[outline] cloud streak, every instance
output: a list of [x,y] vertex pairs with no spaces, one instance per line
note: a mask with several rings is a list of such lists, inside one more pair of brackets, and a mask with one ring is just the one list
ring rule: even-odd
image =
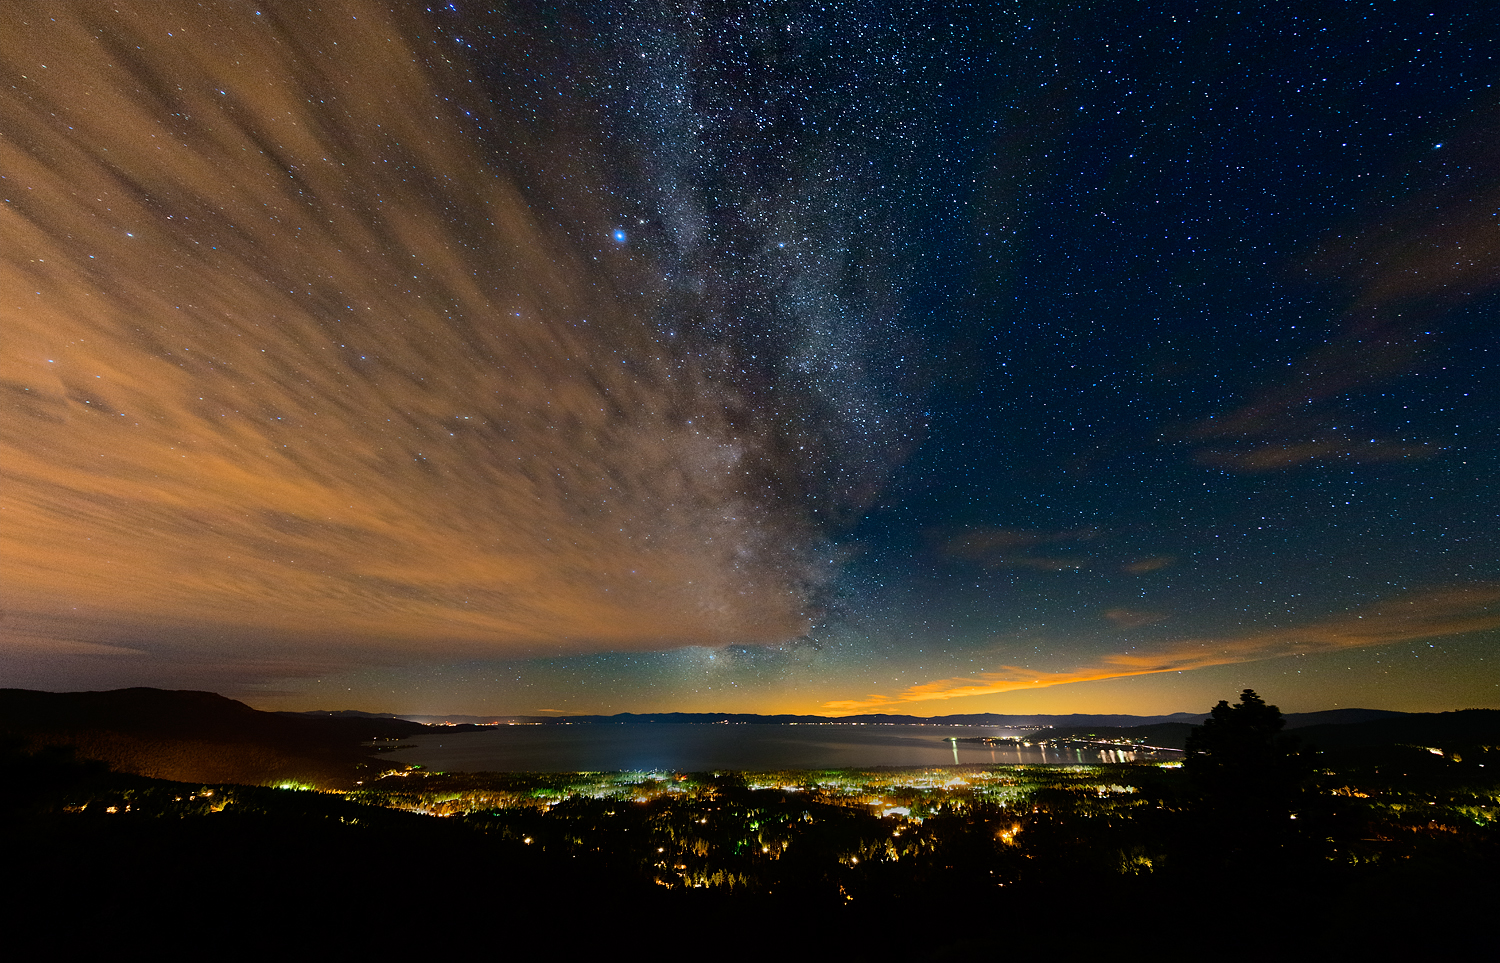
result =
[[934,533],[932,537],[938,542],[939,550],[949,556],[980,564],[986,568],[1021,568],[1050,572],[1079,570],[1089,566],[1090,560],[1086,558],[1038,553],[1039,547],[1063,545],[1072,547],[1097,540],[1102,532],[1090,528],[1058,531],[980,526],[971,528],[956,534]]
[[[664,347],[652,325],[649,263],[609,242],[603,213],[584,210],[566,224],[547,219],[529,194],[478,156],[464,125],[506,120],[458,105],[463,69],[418,48],[413,25],[364,5],[302,13],[235,6],[150,4],[115,13],[90,5],[32,6],[0,35],[0,170],[5,170],[0,273],[0,386],[8,411],[0,423],[0,547],[5,606],[30,621],[63,619],[79,605],[91,614],[81,632],[110,622],[279,633],[357,650],[499,654],[784,639],[807,630],[809,589],[822,576],[807,554],[813,524],[769,495],[777,457],[748,402],[705,371],[692,347]],[[598,215],[598,237],[580,236],[579,221]]]
[[1456,306],[1493,293],[1500,281],[1500,241],[1493,215],[1500,201],[1496,175],[1496,111],[1492,109],[1472,119],[1444,144],[1437,145],[1415,172],[1428,183],[1395,206],[1384,195],[1373,202],[1374,211],[1326,238],[1307,267],[1309,273],[1337,279],[1348,291],[1348,306],[1328,343],[1301,359],[1287,377],[1265,385],[1237,408],[1200,422],[1186,433],[1192,443],[1203,445],[1193,456],[1199,463],[1243,473],[1267,473],[1316,462],[1376,463],[1433,457],[1443,449],[1439,443],[1401,436],[1394,430],[1359,426],[1360,417],[1342,403],[1361,392],[1418,369],[1442,330],[1444,315]]
[[915,685],[894,696],[873,694],[864,698],[826,702],[823,709],[840,715],[905,705],[1160,673],[1177,672],[1291,656],[1388,645],[1401,642],[1455,635],[1500,627],[1500,583],[1442,587],[1383,603],[1351,614],[1293,628],[1268,630],[1224,639],[1190,639],[1152,650],[1111,655],[1067,672],[1046,672],[1011,666],[977,676],[945,678]]

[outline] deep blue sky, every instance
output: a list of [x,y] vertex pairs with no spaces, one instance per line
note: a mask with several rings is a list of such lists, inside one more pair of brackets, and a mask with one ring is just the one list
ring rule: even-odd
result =
[[[1250,684],[1286,708],[1499,706],[1496,468],[1500,209],[1496,31],[1482,7],[1398,3],[944,5],[594,3],[436,7],[410,19],[234,6],[124,16],[106,32],[79,19],[27,24],[5,110],[17,130],[7,191],[19,350],[7,375],[21,401],[5,443],[36,463],[18,472],[9,675],[44,688],[169,683],[219,689],[268,705],[477,712],[668,710],[964,712],[1200,710]],[[159,410],[149,444],[93,416]],[[128,246],[139,219],[157,219],[150,245]],[[113,122],[88,112],[113,98]]]

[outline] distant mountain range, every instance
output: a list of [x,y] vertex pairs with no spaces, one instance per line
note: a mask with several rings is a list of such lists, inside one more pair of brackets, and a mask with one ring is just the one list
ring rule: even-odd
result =
[[[328,787],[348,786],[383,768],[378,746],[434,731],[426,722],[441,723],[448,732],[482,723],[538,723],[552,725],[669,724],[885,724],[1044,729],[1047,736],[1124,737],[1154,745],[1179,747],[1203,715],[1179,713],[1164,716],[964,714],[932,717],[881,714],[838,718],[803,715],[668,713],[548,717],[408,717],[352,711],[264,712],[210,692],[136,688],[99,692],[54,693],[0,688],[0,741],[13,751],[49,745],[71,745],[81,758],[101,759],[118,771],[174,780],[250,784],[305,783]],[[1329,751],[1395,745],[1438,747],[1500,743],[1500,710],[1469,710],[1441,713],[1406,713],[1361,709],[1287,714],[1288,726],[1313,745]]]
[[117,771],[173,780],[253,784],[302,783],[321,785],[348,785],[379,762],[365,742],[400,739],[427,730],[424,725],[392,718],[323,718],[297,713],[264,712],[211,692],[133,688],[96,692],[55,693],[18,689],[0,689],[0,733],[27,746],[69,745],[83,758],[104,760]]
[[[886,714],[871,714],[837,717],[789,714],[713,713],[621,713],[610,715],[532,716],[413,715],[372,714],[349,711],[337,712],[322,710],[302,714],[329,717],[396,718],[432,725],[676,723],[681,724],[799,724],[807,725],[870,724],[956,726],[986,726],[1021,729],[1040,728],[1129,727],[1165,724],[1199,725],[1209,715],[1180,712],[1167,715],[1144,716],[1097,714],[1040,715],[958,714],[932,717]],[[1284,713],[1288,728],[1326,724],[1344,724],[1405,715],[1394,711],[1351,708],[1305,713]]]

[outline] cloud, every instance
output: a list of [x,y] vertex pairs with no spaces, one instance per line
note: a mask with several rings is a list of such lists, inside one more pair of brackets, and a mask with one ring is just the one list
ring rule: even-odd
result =
[[13,657],[17,656],[31,660],[53,656],[140,657],[149,654],[143,649],[123,645],[102,643],[69,638],[59,638],[7,632],[4,637],[6,654]]
[[1200,464],[1248,474],[1277,471],[1315,462],[1375,463],[1434,457],[1442,448],[1416,440],[1389,437],[1389,433],[1357,425],[1361,419],[1340,404],[1345,396],[1409,371],[1419,356],[1419,337],[1410,332],[1393,330],[1372,331],[1354,328],[1337,337],[1332,347],[1306,356],[1291,380],[1266,386],[1240,408],[1204,420],[1185,433],[1188,441],[1200,445],[1192,457]]
[[1444,314],[1455,306],[1492,293],[1500,284],[1500,234],[1496,233],[1494,211],[1500,207],[1500,167],[1496,163],[1499,110],[1490,109],[1419,160],[1405,176],[1419,185],[1394,206],[1384,197],[1373,199],[1371,210],[1327,236],[1307,265],[1308,274],[1335,279],[1347,292],[1347,305],[1329,341],[1253,394],[1241,406],[1198,423],[1185,434],[1190,442],[1209,445],[1194,453],[1199,463],[1244,473],[1271,472],[1314,462],[1376,463],[1435,456],[1442,447],[1416,438],[1395,437],[1393,430],[1365,427],[1342,400],[1419,368]]
[[1133,574],[1141,574],[1166,568],[1176,563],[1176,556],[1163,555],[1146,557],[1126,564],[1121,567],[1123,571]]
[[[1495,148],[1500,144],[1500,109],[1491,107],[1471,115],[1463,126],[1419,158],[1407,173],[1418,186],[1393,206],[1382,196],[1376,202],[1380,210],[1355,229],[1341,231],[1326,239],[1312,265],[1313,270],[1346,278],[1358,294],[1352,311],[1378,313],[1392,306],[1440,299],[1449,303],[1483,295],[1500,285],[1500,238],[1495,229],[1495,210],[1500,209],[1500,165]],[[1414,316],[1407,325],[1419,326],[1423,319]]]
[[1097,529],[1039,530],[996,527],[975,527],[956,533],[933,533],[943,554],[980,564],[987,568],[1026,568],[1042,571],[1076,570],[1087,567],[1087,560],[1032,551],[1040,546],[1093,541],[1102,535]]
[[77,645],[107,644],[108,624],[171,625],[228,658],[224,632],[315,641],[326,651],[497,654],[656,647],[794,638],[810,625],[809,599],[825,573],[813,554],[817,525],[773,495],[782,468],[772,434],[732,384],[709,375],[695,346],[665,347],[650,322],[649,258],[572,229],[598,212],[583,204],[562,226],[474,147],[464,125],[507,123],[447,94],[464,87],[459,69],[417,48],[414,26],[378,9],[316,12],[148,3],[119,12],[76,4],[1,31],[0,156],[10,202],[0,206],[0,326],[5,332],[0,379],[8,414],[0,422],[0,554],[6,602],[60,620],[82,603],[98,616]]
[[1170,617],[1166,613],[1125,608],[1112,608],[1104,612],[1105,617],[1117,626],[1123,628],[1134,628],[1157,623],[1165,620]]
[[894,696],[872,694],[860,699],[825,702],[825,711],[847,714],[909,704],[1151,674],[1182,671],[1291,656],[1387,645],[1406,641],[1455,635],[1500,627],[1500,583],[1440,587],[1382,603],[1357,612],[1295,628],[1269,630],[1225,639],[1189,639],[1153,650],[1107,655],[1094,663],[1063,672],[1047,672],[1012,666],[971,677],[944,678],[912,686]]
[[1299,442],[1276,442],[1248,445],[1232,449],[1216,448],[1200,450],[1193,457],[1201,464],[1246,473],[1259,473],[1279,470],[1314,461],[1338,461],[1358,463],[1374,463],[1433,457],[1440,449],[1436,447],[1371,439],[1346,438],[1311,439]]

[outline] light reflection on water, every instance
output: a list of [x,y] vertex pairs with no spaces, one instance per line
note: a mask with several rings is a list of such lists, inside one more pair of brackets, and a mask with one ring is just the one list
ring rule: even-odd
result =
[[894,725],[825,725],[632,723],[608,724],[498,726],[477,731],[428,733],[402,742],[408,747],[382,755],[392,766],[417,765],[440,771],[521,771],[554,772],[637,770],[700,771],[718,769],[763,770],[961,765],[1078,764],[1123,763],[1158,758],[1150,754],[1123,751],[951,742],[948,738],[1027,737],[1027,732],[993,727]]

